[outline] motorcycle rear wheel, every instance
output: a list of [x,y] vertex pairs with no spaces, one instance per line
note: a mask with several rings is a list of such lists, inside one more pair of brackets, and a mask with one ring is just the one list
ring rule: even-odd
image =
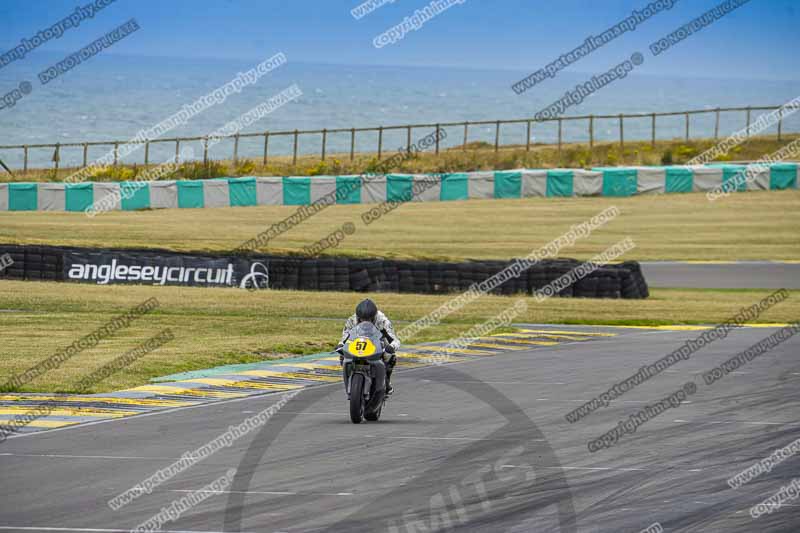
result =
[[351,377],[350,398],[350,415],[351,421],[355,424],[359,424],[362,420],[364,412],[364,401],[363,390],[365,381],[363,374],[356,373]]
[[381,414],[384,401],[381,401],[379,405],[373,410],[367,409],[364,414],[364,418],[368,421],[378,421]]

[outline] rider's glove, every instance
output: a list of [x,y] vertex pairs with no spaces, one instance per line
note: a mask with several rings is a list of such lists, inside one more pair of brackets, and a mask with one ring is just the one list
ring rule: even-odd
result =
[[338,353],[339,353],[339,360],[341,366],[343,363],[343,344],[339,343],[334,351]]
[[394,354],[395,353],[395,349],[393,345],[389,344],[387,344],[385,348],[385,351],[390,354]]

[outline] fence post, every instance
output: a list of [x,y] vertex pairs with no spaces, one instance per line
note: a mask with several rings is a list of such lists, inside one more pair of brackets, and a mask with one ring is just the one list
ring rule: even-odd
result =
[[88,157],[88,144],[84,142],[83,147],[83,162],[82,166],[83,168],[87,167]]
[[656,143],[656,114],[652,112],[651,117],[651,147],[654,148]]
[[55,173],[56,177],[59,169],[60,155],[60,144],[56,143],[53,157]]
[[204,167],[208,165],[208,135],[205,135],[203,139],[204,151],[203,159],[204,163]]
[[562,122],[563,122],[561,117],[559,117],[558,120],[558,153],[559,165],[561,164],[562,158]]
[[468,135],[468,126],[469,122],[468,121],[464,123],[464,135],[463,140],[462,151],[466,151],[467,149]]
[[298,131],[296,128],[294,131],[293,153],[293,166],[296,166],[297,159],[298,141]]
[[440,144],[440,137],[439,132],[440,128],[440,124],[437,123],[436,125],[435,138],[436,136],[435,143],[435,153],[438,157],[439,154]]
[[116,166],[118,165],[118,159],[119,151],[118,153],[119,143],[115,141],[114,146],[114,160],[113,165]]
[[496,121],[496,130],[494,148],[495,153],[497,153],[499,149],[499,140],[500,124],[500,120]]
[[179,162],[179,153],[180,139],[176,139],[175,156],[175,163],[178,164]]
[[720,114],[720,107],[715,110],[716,115],[715,120],[715,131],[714,136],[715,140],[717,140],[719,136]]
[[409,125],[407,128],[407,145],[406,150],[409,155],[411,152],[411,140],[412,136],[411,132],[411,128]]
[[624,152],[624,115],[620,113],[619,118],[619,123],[620,143],[620,147]]
[[23,147],[24,155],[23,172],[27,173],[28,167],[28,147],[29,146],[25,145]]
[[379,161],[381,159],[382,151],[383,130],[383,126],[380,126],[378,130],[378,152],[377,157]]
[[530,147],[531,127],[531,121],[529,120],[527,121],[526,142],[526,151],[528,152],[530,151]]
[[144,164],[147,165],[149,164],[149,149],[150,143],[148,139],[145,144],[145,149]]
[[689,113],[685,113],[685,141],[688,142],[690,134],[689,133],[690,118]]
[[594,141],[593,133],[594,129],[594,116],[590,114],[589,121],[589,133],[590,153],[593,149]]
[[322,136],[321,157],[322,161],[324,161],[326,156],[326,145],[327,129],[323,129]]
[[264,142],[263,161],[263,165],[266,165],[268,160],[268,149],[269,131],[265,131],[264,136]]
[[350,156],[350,160],[353,161],[354,159],[355,137],[355,128],[351,128],[351,139]]
[[782,111],[780,112],[779,113],[779,117],[777,131],[777,139],[779,143],[781,141],[782,125],[782,121],[783,115]]
[[234,138],[234,142],[233,163],[235,167],[238,163],[238,159],[239,137],[239,133],[236,133],[235,137]]
[[746,126],[747,138],[751,137],[750,133],[751,115],[751,110],[749,106],[746,109]]

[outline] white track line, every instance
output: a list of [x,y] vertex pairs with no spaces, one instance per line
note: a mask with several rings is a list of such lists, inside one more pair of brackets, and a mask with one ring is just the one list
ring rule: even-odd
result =
[[279,491],[230,491],[204,490],[182,489],[171,489],[166,492],[193,493],[228,494],[250,494],[273,495],[289,495],[312,496],[353,496],[356,494],[350,492],[328,493],[311,493]]
[[[634,471],[643,471],[652,470],[652,468],[635,468],[613,467],[577,467],[563,466],[523,465],[519,466],[515,465],[502,465],[501,468],[511,468],[536,469],[550,469],[573,470],[604,471],[619,471],[623,472]],[[691,472],[701,472],[703,469],[690,469],[682,471]]]
[[433,380],[423,379],[419,382],[431,383],[429,382],[442,383],[475,383],[498,384],[508,384],[531,385],[567,385],[563,382],[532,382],[510,381],[491,381],[469,380]]
[[95,455],[80,455],[58,454],[39,454],[13,453],[5,452],[0,454],[0,456],[25,457],[52,458],[90,459],[128,460],[167,460],[172,461],[182,459],[179,457],[157,457],[135,456],[117,456]]
[[674,419],[673,422],[678,423],[687,423],[710,424],[737,424],[760,425],[796,425],[799,423],[796,421],[782,422],[761,422],[739,421],[712,421],[708,422],[679,419]]
[[[72,527],[20,526],[0,526],[0,530],[11,531],[87,531],[90,533],[130,533],[131,529],[90,528],[92,527]],[[158,529],[158,533],[227,533],[224,531],[205,531],[178,529]]]
[[478,438],[456,437],[434,437],[412,436],[375,435],[363,435],[363,437],[368,438],[404,439],[415,440],[452,440],[475,441],[515,441],[524,440],[527,442],[545,442],[547,439],[527,439],[523,438],[513,439],[489,438]]

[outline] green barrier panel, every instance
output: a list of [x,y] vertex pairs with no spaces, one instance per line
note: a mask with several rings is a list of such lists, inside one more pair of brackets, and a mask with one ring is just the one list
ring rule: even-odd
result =
[[150,188],[149,183],[145,182],[120,182],[121,206],[121,210],[130,211],[150,208]]
[[283,177],[283,205],[310,205],[310,178],[306,177]]
[[499,171],[494,173],[494,198],[498,199],[505,198],[512,198],[516,199],[521,198],[521,184],[522,172],[505,172]]
[[34,183],[30,184],[26,183],[10,183],[8,186],[8,207],[9,211],[36,211],[38,206],[38,186]]
[[204,203],[203,185],[202,181],[195,181],[181,180],[183,181],[176,181],[178,197],[178,208],[204,208]]
[[387,182],[387,190],[386,197],[387,201],[396,202],[405,202],[410,201],[413,197],[413,177],[409,175],[401,175],[391,174],[386,176]]
[[611,196],[622,197],[635,195],[637,192],[637,173],[636,169],[613,168],[599,168],[594,170],[603,171],[603,185],[602,192],[603,196]]
[[468,187],[468,174],[464,173],[455,173],[453,174],[443,174],[441,177],[441,183],[440,200],[444,201],[465,200],[469,198]]
[[256,179],[252,177],[245,177],[241,178],[227,178],[229,189],[230,206],[234,207],[241,206],[255,206],[257,203]]
[[[726,165],[722,167],[723,171],[722,185],[724,191],[737,192],[742,192],[747,190],[746,174],[743,173],[746,169],[746,166],[742,165]],[[734,179],[738,175],[740,176],[734,180]]]
[[93,205],[94,202],[93,183],[79,183],[77,184],[67,184],[65,187],[65,210],[69,212],[82,212]]
[[344,176],[336,176],[336,204],[357,204],[361,203],[361,186],[362,182],[360,177]]
[[692,192],[693,188],[693,174],[690,169],[677,167],[667,167],[665,171],[665,192],[669,193]]
[[780,164],[773,164],[770,168],[770,190],[778,190],[792,188],[797,188],[797,171],[798,165],[793,163],[784,163]]
[[572,197],[574,193],[574,173],[570,170],[548,170],[546,178],[546,197]]

